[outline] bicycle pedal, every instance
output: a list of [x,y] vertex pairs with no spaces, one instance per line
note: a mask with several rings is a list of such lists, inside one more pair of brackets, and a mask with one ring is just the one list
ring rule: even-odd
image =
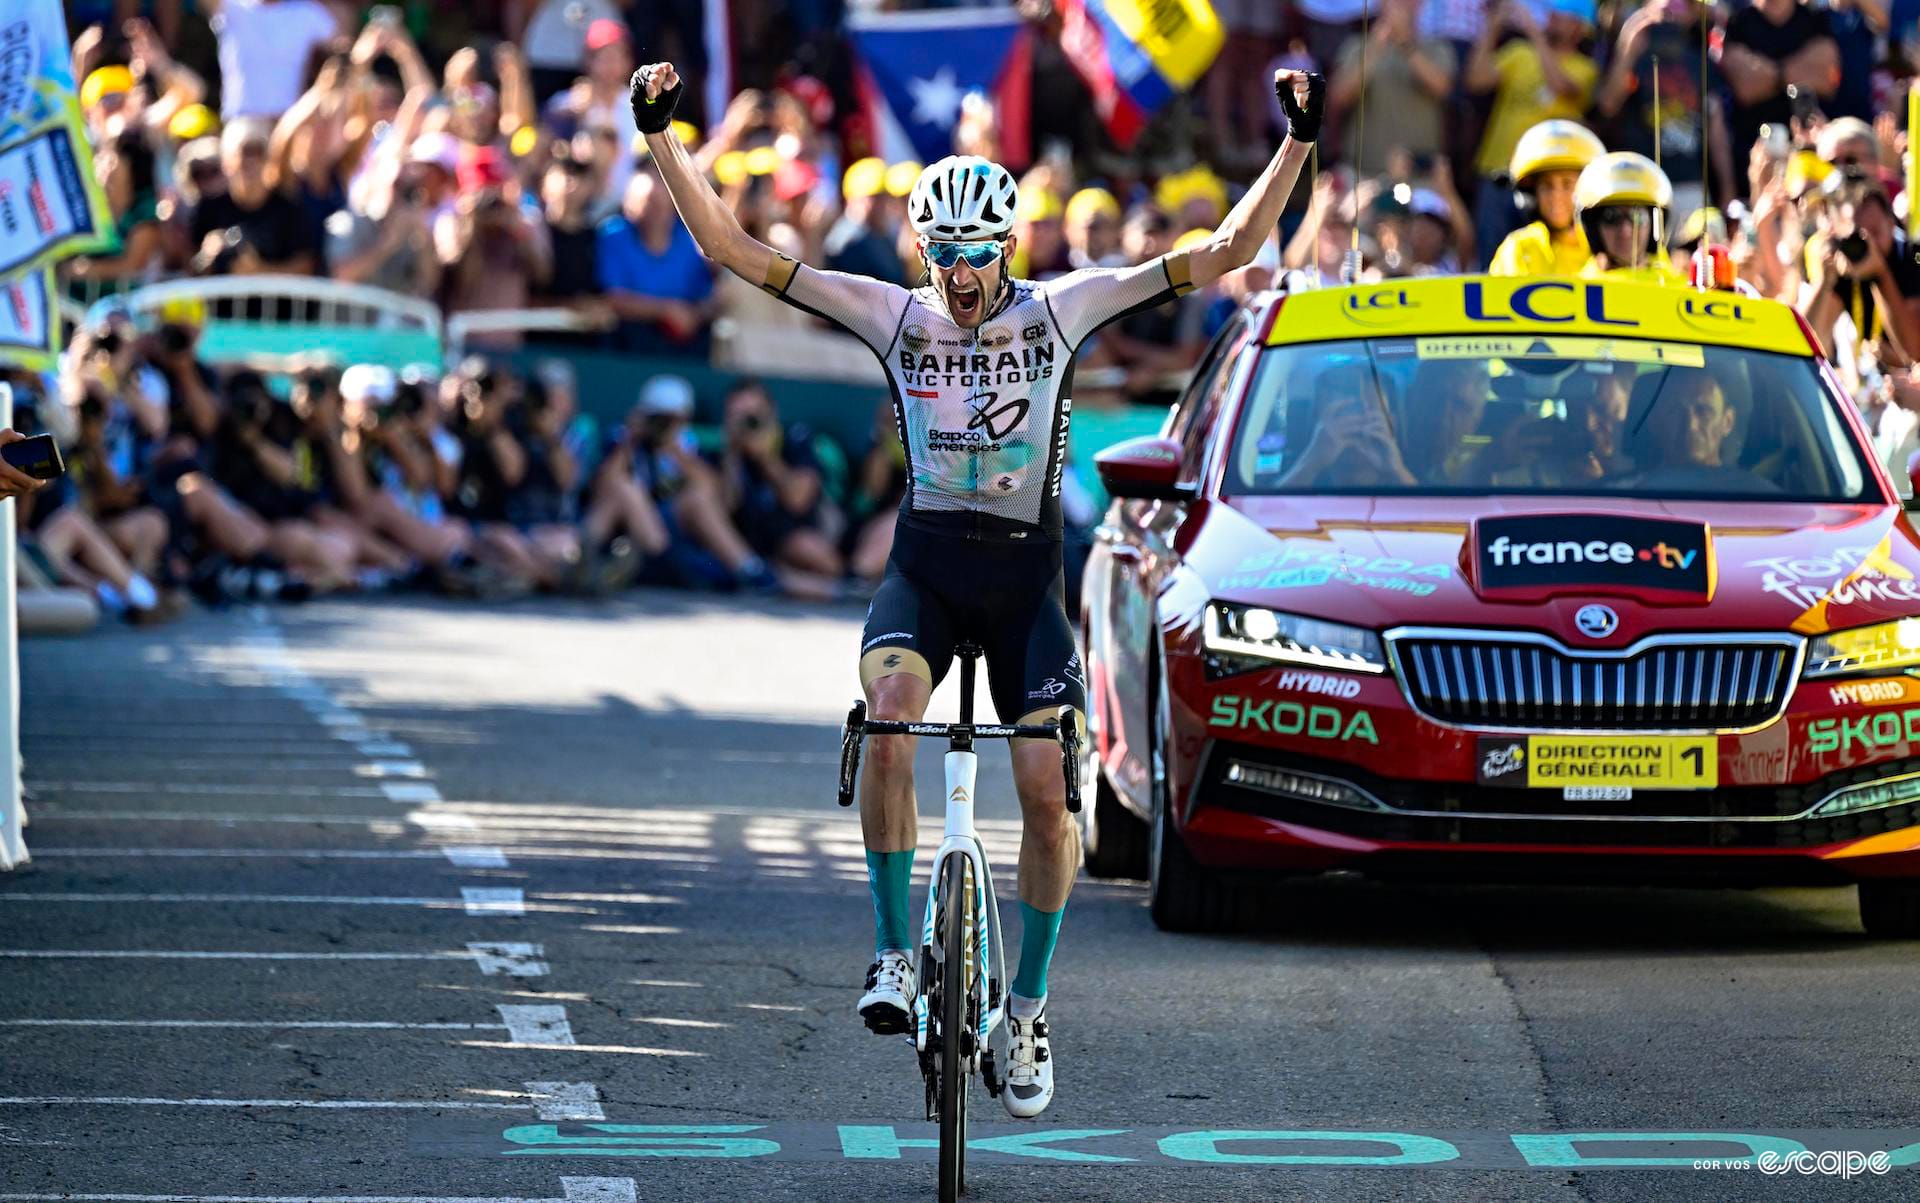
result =
[[999,1098],[1004,1088],[1004,1082],[998,1074],[992,1048],[982,1051],[980,1062],[980,1072],[985,1086],[991,1098]]

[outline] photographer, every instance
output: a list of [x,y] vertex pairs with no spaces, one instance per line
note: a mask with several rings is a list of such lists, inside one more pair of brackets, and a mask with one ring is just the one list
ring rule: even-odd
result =
[[272,186],[267,173],[269,147],[268,132],[259,122],[242,120],[227,126],[221,136],[221,161],[227,185],[224,193],[206,196],[194,207],[187,226],[193,251],[192,272],[198,275],[312,274],[316,265],[316,240],[309,220],[299,205]]
[[565,564],[546,554],[515,526],[509,502],[527,478],[530,456],[514,432],[521,400],[520,383],[510,372],[475,358],[463,364],[457,376],[457,401],[450,428],[460,445],[451,510],[474,527],[478,555],[502,566],[513,579],[551,590],[560,585]]
[[717,465],[730,518],[754,552],[766,561],[836,580],[844,570],[844,563],[826,528],[829,502],[823,500],[821,472],[810,446],[811,432],[803,427],[782,425],[768,391],[756,381],[742,380],[729,391],[724,406],[725,445]]
[[[543,221],[520,206],[520,188],[504,157],[496,147],[467,147],[457,175],[461,192],[451,211],[441,215],[433,232],[441,263],[447,269],[444,304],[448,314],[480,310],[526,308],[551,271],[551,251]],[[521,340],[515,331],[470,334],[468,346],[512,350]]]
[[[1808,284],[1802,289],[1802,309],[1830,359],[1869,340],[1893,345],[1898,356],[1909,362],[1920,352],[1920,260],[1913,246],[1898,230],[1886,193],[1876,178],[1854,171],[1842,171],[1830,176],[1821,189],[1816,232],[1807,242]],[[1852,327],[1846,338],[1841,338],[1837,323],[1844,313]]]
[[[730,519],[717,472],[699,454],[690,426],[695,400],[692,384],[680,376],[662,375],[649,379],[622,429],[610,441],[595,491],[595,507],[614,503],[623,496],[623,486],[606,481],[609,475],[623,475],[653,503],[666,531],[666,548],[649,568],[647,579],[684,586],[780,593],[782,582],[741,535]],[[619,513],[640,546],[646,548],[644,510],[627,503]]]

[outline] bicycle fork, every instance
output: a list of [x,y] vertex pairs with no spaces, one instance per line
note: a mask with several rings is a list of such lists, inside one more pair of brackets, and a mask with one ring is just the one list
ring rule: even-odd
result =
[[[926,950],[944,951],[943,938],[960,938],[968,941],[969,980],[962,984],[968,995],[967,1014],[976,1019],[968,1060],[969,1071],[980,1072],[991,1096],[997,1097],[1002,1089],[990,1040],[1004,1018],[1006,982],[1002,934],[989,862],[973,823],[977,754],[968,748],[945,753],[945,831],[933,863],[921,939],[923,970],[932,970],[940,959]],[[957,935],[938,931],[947,863],[955,855],[968,861],[972,886],[967,908],[968,930]],[[924,989],[915,1000],[914,1042],[919,1053],[927,1053],[933,1020]],[[958,1034],[941,1033],[942,1038],[958,1038]]]

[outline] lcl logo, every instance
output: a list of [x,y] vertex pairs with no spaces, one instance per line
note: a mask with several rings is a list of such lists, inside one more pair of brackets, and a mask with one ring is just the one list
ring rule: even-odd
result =
[[1688,296],[1679,301],[1677,316],[1690,324],[1697,325],[1702,321],[1710,321],[1716,324],[1730,322],[1750,323],[1756,319],[1748,316],[1744,307],[1738,300],[1729,298],[1715,298]]
[[1397,311],[1421,307],[1409,299],[1407,289],[1383,288],[1363,293],[1351,293],[1343,302],[1343,313],[1351,320],[1361,325],[1380,326],[1398,324]]

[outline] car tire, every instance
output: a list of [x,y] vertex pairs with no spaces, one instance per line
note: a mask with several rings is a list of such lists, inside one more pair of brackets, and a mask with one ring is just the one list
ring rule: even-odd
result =
[[1877,880],[1861,882],[1858,887],[1859,906],[1862,925],[1870,936],[1887,939],[1905,939],[1920,938],[1920,882],[1904,880]]
[[1148,826],[1124,806],[1106,779],[1096,754],[1090,747],[1082,762],[1082,799],[1091,797],[1092,804],[1082,810],[1082,842],[1085,866],[1089,875],[1096,878],[1145,880],[1148,872]]
[[1170,703],[1160,664],[1156,657],[1152,673],[1155,707],[1149,727],[1149,754],[1152,813],[1148,844],[1148,871],[1150,914],[1156,926],[1165,931],[1198,933],[1234,930],[1243,924],[1247,912],[1248,892],[1199,864],[1190,854],[1172,819],[1164,753],[1171,716]]

